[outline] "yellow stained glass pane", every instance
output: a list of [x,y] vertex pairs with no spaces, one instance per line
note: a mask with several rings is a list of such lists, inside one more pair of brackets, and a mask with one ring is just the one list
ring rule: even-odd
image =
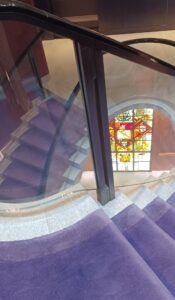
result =
[[134,122],[137,123],[141,121],[142,121],[152,127],[153,111],[152,109],[137,109],[135,110],[134,111]]
[[114,139],[110,141],[111,145],[111,151],[114,152],[116,151],[115,142],[115,140]]
[[118,153],[117,157],[117,161],[121,163],[127,163],[132,161],[133,159],[133,154],[131,153]]
[[138,152],[144,151],[142,152],[150,151],[151,149],[151,141],[139,141],[141,140],[137,141],[134,143],[134,150]]
[[110,137],[113,138],[114,138],[114,130],[110,125],[109,129]]
[[121,129],[123,130],[118,130],[117,133],[117,139],[132,139],[132,131],[130,130],[125,130]]
[[134,139],[138,140],[143,139],[146,134],[147,136],[147,134],[152,132],[152,129],[146,126],[147,125],[143,125],[138,127],[134,130]]
[[139,109],[135,109],[134,112],[134,116],[142,116],[146,115],[151,117],[152,119],[153,117],[153,109],[145,108],[137,108]]

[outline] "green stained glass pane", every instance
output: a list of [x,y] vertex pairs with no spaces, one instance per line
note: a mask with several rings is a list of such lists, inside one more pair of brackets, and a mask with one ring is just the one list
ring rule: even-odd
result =
[[131,152],[133,149],[133,145],[132,140],[117,140],[116,143],[116,147],[118,152]]
[[138,152],[143,151],[143,152],[150,151],[151,149],[151,141],[139,141],[141,140],[137,141],[134,143],[134,150]]

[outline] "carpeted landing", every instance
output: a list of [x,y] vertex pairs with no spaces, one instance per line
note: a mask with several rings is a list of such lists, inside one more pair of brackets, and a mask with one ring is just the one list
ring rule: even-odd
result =
[[[121,194],[103,208],[96,204],[93,211],[89,210],[84,217],[70,226],[63,225],[61,230],[45,236],[28,240],[0,242],[0,299],[7,300],[104,300],[169,300],[175,299],[175,208],[175,200],[170,202],[157,198],[141,209]],[[75,210],[72,206],[72,214],[79,212],[77,204]],[[65,223],[60,217],[60,222]]]

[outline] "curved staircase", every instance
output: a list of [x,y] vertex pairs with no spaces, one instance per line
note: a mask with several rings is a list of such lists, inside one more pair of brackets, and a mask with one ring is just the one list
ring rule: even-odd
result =
[[144,186],[140,185],[132,190],[133,187],[124,188],[116,191],[116,198],[104,206],[102,206],[89,196],[85,195],[78,198],[68,197],[67,201],[55,199],[55,205],[51,209],[47,204],[44,210],[39,213],[27,216],[19,215],[17,210],[12,214],[13,218],[6,216],[1,223],[0,262],[0,282],[2,299],[48,299],[77,299],[82,300],[99,299],[109,300],[113,299],[120,300],[151,299],[158,300],[175,299],[175,192],[173,188],[174,184],[174,169],[168,174],[164,174],[158,179],[151,177]]
[[33,106],[31,110],[23,116],[21,125],[12,133],[10,141],[2,151],[4,158],[0,163],[0,197],[1,201],[18,202],[26,202],[30,197],[30,201],[47,195],[56,193],[77,183],[81,175],[83,163],[85,162],[89,148],[88,141],[86,134],[86,127],[85,116],[83,110],[74,104],[69,110],[66,110],[64,100],[55,96],[50,96],[44,101],[39,98],[33,101]]

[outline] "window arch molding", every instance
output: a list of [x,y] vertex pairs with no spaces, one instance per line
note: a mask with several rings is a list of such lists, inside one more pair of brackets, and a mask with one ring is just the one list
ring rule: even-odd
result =
[[[111,151],[113,166],[113,171],[150,171],[151,165],[152,134],[153,118],[153,111],[157,110],[161,111],[168,116],[168,117],[175,125],[175,109],[174,105],[172,105],[162,100],[156,99],[144,98],[144,100],[142,96],[142,100],[138,99],[130,99],[119,104],[109,110],[109,124],[111,144]],[[151,115],[148,117],[147,113]]]
[[140,108],[147,108],[158,109],[165,113],[171,120],[175,125],[175,105],[167,100],[164,100],[156,98],[152,98],[143,96],[138,97],[136,98],[133,97],[123,101],[122,102],[115,105],[108,110],[108,112],[109,120],[119,114],[126,111],[126,110]]

